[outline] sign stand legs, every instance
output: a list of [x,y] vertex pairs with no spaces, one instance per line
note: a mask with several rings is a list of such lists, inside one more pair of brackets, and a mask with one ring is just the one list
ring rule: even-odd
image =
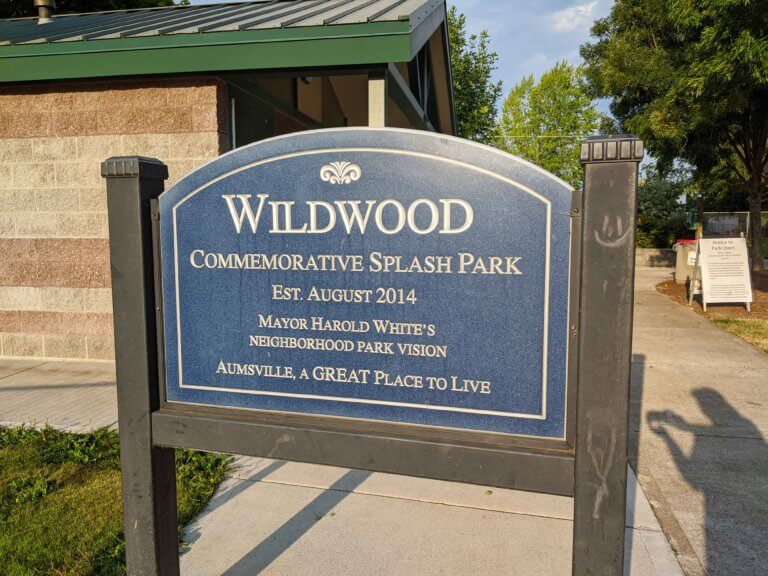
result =
[[[694,263],[694,267],[691,279],[689,285],[689,290],[688,307],[692,306],[693,301],[694,297],[697,278],[697,273],[699,269],[700,263],[700,246],[697,241],[696,255]],[[702,302],[704,306],[704,310],[706,311],[706,304],[704,300],[704,295],[702,289]]]
[[583,200],[581,303],[580,307],[574,510],[573,576],[620,576],[623,571],[626,499],[629,395],[631,361],[636,199],[638,165],[643,155],[643,143],[633,137],[590,139],[582,145],[581,160],[586,170]]
[[152,446],[151,412],[159,408],[157,331],[154,292],[153,257],[150,204],[163,190],[168,173],[165,165],[156,160],[138,157],[110,158],[102,164],[102,174],[107,180],[107,185],[115,340],[119,423],[122,476],[122,492],[126,547],[127,571],[133,576],[174,576],[179,574],[175,468],[174,449]]

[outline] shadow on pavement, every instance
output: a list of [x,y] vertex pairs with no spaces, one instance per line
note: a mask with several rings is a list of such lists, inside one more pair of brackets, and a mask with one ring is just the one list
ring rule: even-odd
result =
[[372,473],[359,470],[350,470],[326,490],[322,492],[313,500],[264,540],[224,572],[221,576],[250,576],[260,573],[306,533],[320,520],[369,477]]
[[[246,478],[240,478],[225,489],[217,492],[207,505],[206,510],[214,510],[226,502],[231,500],[239,494],[251,487],[253,483],[258,482],[262,480],[286,464],[285,461],[276,460],[264,468],[257,471]],[[201,535],[196,523],[189,526],[185,532],[183,545],[180,551],[182,555],[190,550],[191,545],[198,540]]]
[[6,386],[0,385],[0,393],[9,392],[22,392],[46,390],[83,389],[104,388],[116,388],[116,383],[113,381],[104,381],[100,382],[63,384],[25,384]]
[[[768,547],[765,542],[768,531],[768,446],[756,426],[737,412],[718,391],[711,388],[699,388],[692,392],[703,414],[710,420],[708,424],[689,423],[684,417],[669,410],[648,412],[646,419],[652,431],[664,441],[681,475],[692,488],[703,495],[706,548],[706,557],[701,559],[709,575],[745,575],[768,574]],[[696,514],[698,510],[678,511]],[[693,435],[692,441],[685,433]]]

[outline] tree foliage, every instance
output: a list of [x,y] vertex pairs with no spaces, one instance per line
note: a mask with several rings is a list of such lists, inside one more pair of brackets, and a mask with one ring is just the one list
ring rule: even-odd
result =
[[457,134],[462,137],[489,144],[493,144],[498,103],[502,89],[502,81],[494,82],[492,76],[498,57],[490,48],[490,39],[486,30],[482,31],[479,36],[475,34],[467,35],[466,26],[466,18],[452,6],[448,13],[449,40],[457,130]]
[[582,173],[579,157],[579,145],[582,140],[597,131],[602,119],[584,85],[582,69],[564,62],[559,62],[536,82],[532,75],[521,80],[510,92],[503,105],[499,122],[498,141],[499,148],[520,156],[550,171],[577,188],[581,187]]
[[668,248],[678,239],[692,236],[687,224],[687,206],[681,201],[682,197],[688,195],[693,184],[688,170],[678,167],[664,173],[660,172],[656,164],[646,166],[638,188],[638,205],[637,246],[643,248]]
[[[117,10],[163,6],[170,6],[174,4],[173,0],[56,0],[57,7],[54,14],[75,13],[81,13],[99,11]],[[0,18],[32,17],[37,15],[37,10],[34,6],[32,0],[0,0]],[[189,2],[175,2],[177,4],[185,4]]]
[[[644,139],[651,153],[660,160],[662,168],[669,168],[677,157],[695,166],[695,178],[705,193],[716,188],[738,190],[748,198],[753,223],[759,222],[760,205],[768,196],[768,180],[764,171],[768,158],[768,0],[624,0],[617,0],[609,16],[596,22],[592,30],[595,42],[582,47],[582,54],[587,64],[587,77],[595,96],[612,98],[611,109],[626,131],[636,133]],[[761,267],[760,247],[763,232],[755,225],[750,232],[753,265]]]
[[644,167],[643,176],[638,187],[638,213],[658,219],[662,219],[674,215],[684,214],[686,209],[685,203],[680,201],[686,194],[691,183],[690,174],[685,170],[677,168],[663,174],[659,170],[657,165],[651,164]]

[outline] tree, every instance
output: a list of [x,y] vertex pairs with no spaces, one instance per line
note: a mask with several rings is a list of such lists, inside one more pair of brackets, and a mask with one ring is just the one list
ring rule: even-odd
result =
[[[175,2],[171,0],[56,0],[57,7],[54,14],[75,13],[155,7],[160,6],[170,6],[175,4],[187,4],[188,2]],[[37,16],[37,10],[34,6],[32,0],[0,0],[0,18],[12,18]]]
[[498,139],[499,148],[520,156],[550,171],[577,188],[582,186],[582,169],[579,158],[579,145],[584,138],[595,133],[600,125],[602,119],[584,85],[582,69],[564,62],[560,62],[543,74],[537,83],[532,75],[521,80],[510,92],[503,105],[499,122]]
[[747,198],[750,212],[750,250],[754,269],[762,269],[760,213],[762,203],[768,198],[768,179],[764,170],[768,159],[768,0],[644,0],[617,0],[609,16],[594,23],[592,34],[596,41],[583,46],[581,52],[587,64],[586,74],[594,96],[612,98],[611,109],[625,130],[642,136],[651,153],[660,160],[662,168],[671,166],[676,157],[695,167],[695,178],[702,186],[740,191]]
[[643,176],[638,187],[638,213],[658,219],[663,219],[675,215],[685,214],[686,207],[682,200],[691,184],[690,175],[687,171],[681,168],[677,168],[662,174],[656,164],[648,164],[643,171]]
[[452,6],[448,13],[448,22],[450,57],[452,72],[457,134],[462,137],[488,144],[493,143],[497,111],[497,104],[501,95],[502,81],[492,82],[492,76],[498,58],[497,54],[489,49],[490,41],[487,31],[483,30],[479,35],[473,34],[468,37],[466,30],[466,18]]
[[689,194],[693,186],[689,171],[681,167],[677,167],[664,173],[660,172],[656,164],[646,166],[638,188],[638,207],[637,240],[638,247],[647,248],[668,248],[678,239],[692,236],[687,224],[687,207],[680,199]]

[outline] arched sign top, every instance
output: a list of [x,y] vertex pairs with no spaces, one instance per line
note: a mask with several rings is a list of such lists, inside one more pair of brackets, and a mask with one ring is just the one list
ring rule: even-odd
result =
[[570,206],[573,187],[555,175],[519,157],[486,145],[451,136],[416,130],[391,128],[338,128],[307,131],[269,138],[231,151],[210,161],[187,175],[160,196],[162,206],[176,203],[191,193],[213,180],[224,177],[247,166],[256,164],[285,155],[312,153],[335,148],[362,148],[372,150],[408,152],[441,158],[448,162],[455,162],[504,177],[541,194],[551,200],[560,200]]
[[557,439],[565,439],[568,362],[568,332],[572,188],[547,172],[516,157],[469,141],[418,131],[392,129],[333,129],[298,133],[263,141],[225,154],[188,175],[160,197],[168,400],[176,402],[381,421]]

